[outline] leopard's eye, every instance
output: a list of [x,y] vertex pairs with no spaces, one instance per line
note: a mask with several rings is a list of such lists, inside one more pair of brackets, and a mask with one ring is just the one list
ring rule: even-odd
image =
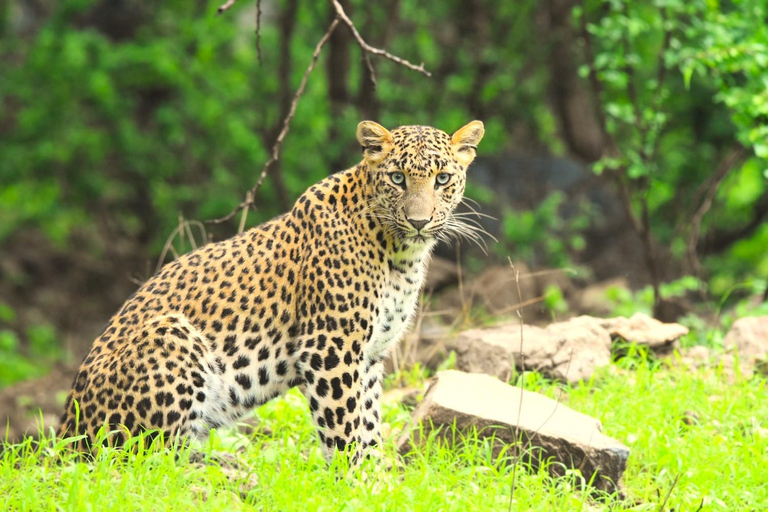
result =
[[393,183],[397,185],[403,185],[405,182],[405,176],[403,172],[394,172],[390,174],[390,178]]
[[450,180],[450,174],[446,173],[439,173],[436,178],[436,183],[439,185],[443,185],[447,184]]

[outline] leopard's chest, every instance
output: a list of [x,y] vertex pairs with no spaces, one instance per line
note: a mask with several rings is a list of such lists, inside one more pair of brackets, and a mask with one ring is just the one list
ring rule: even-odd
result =
[[374,319],[372,336],[366,345],[365,356],[368,361],[378,360],[387,354],[392,347],[404,337],[417,311],[419,295],[426,275],[425,265],[420,262],[407,272],[392,272],[379,292],[378,313]]

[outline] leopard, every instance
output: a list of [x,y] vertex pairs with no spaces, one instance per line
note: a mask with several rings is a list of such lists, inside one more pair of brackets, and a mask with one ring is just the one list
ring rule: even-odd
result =
[[71,438],[79,450],[90,451],[99,446],[124,447],[129,439],[149,433],[167,438],[206,440],[212,430],[232,425],[254,409],[296,387],[305,395],[324,456],[329,460],[343,452],[354,464],[381,446],[382,422],[381,400],[385,358],[407,332],[416,313],[431,254],[437,242],[460,231],[461,218],[454,213],[464,194],[467,170],[474,159],[485,130],[482,121],[473,121],[451,134],[429,126],[409,125],[390,130],[373,121],[362,121],[355,133],[362,150],[362,160],[352,168],[330,175],[308,188],[287,213],[220,242],[211,242],[164,265],[123,304],[91,346],[76,375],[65,404],[58,435]]

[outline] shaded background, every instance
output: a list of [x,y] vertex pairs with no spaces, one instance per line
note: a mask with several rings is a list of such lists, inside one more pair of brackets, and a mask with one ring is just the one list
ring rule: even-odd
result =
[[[429,124],[450,132],[473,119],[483,119],[487,132],[470,173],[467,194],[498,220],[483,219],[484,227],[500,241],[488,243],[488,255],[465,245],[438,249],[443,257],[461,260],[469,277],[510,258],[535,274],[560,276],[530,288],[532,319],[592,310],[580,298],[597,282],[610,313],[629,303],[667,320],[694,315],[706,322],[746,300],[751,307],[764,307],[768,269],[768,91],[768,41],[766,0],[722,2],[562,0],[503,2],[476,0],[341,2],[366,41],[431,70],[431,79],[373,55],[377,86],[373,84],[359,47],[343,25],[336,30],[311,77],[278,160],[257,196],[258,209],[246,218],[249,227],[286,210],[309,184],[359,161],[354,129],[362,118],[388,125]],[[197,224],[229,213],[258,178],[313,50],[334,15],[329,3],[261,0],[260,57],[256,43],[257,4],[242,0],[217,18],[218,2],[110,0],[0,0],[0,386],[61,367],[64,380],[112,313],[163,262],[208,240],[226,238],[237,232],[239,217],[221,225]]]

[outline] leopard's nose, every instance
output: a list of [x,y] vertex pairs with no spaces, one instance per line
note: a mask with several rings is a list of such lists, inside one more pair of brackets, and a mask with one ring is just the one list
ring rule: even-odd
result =
[[409,217],[408,222],[418,231],[420,231],[423,227],[427,225],[430,220],[431,219],[410,219]]

